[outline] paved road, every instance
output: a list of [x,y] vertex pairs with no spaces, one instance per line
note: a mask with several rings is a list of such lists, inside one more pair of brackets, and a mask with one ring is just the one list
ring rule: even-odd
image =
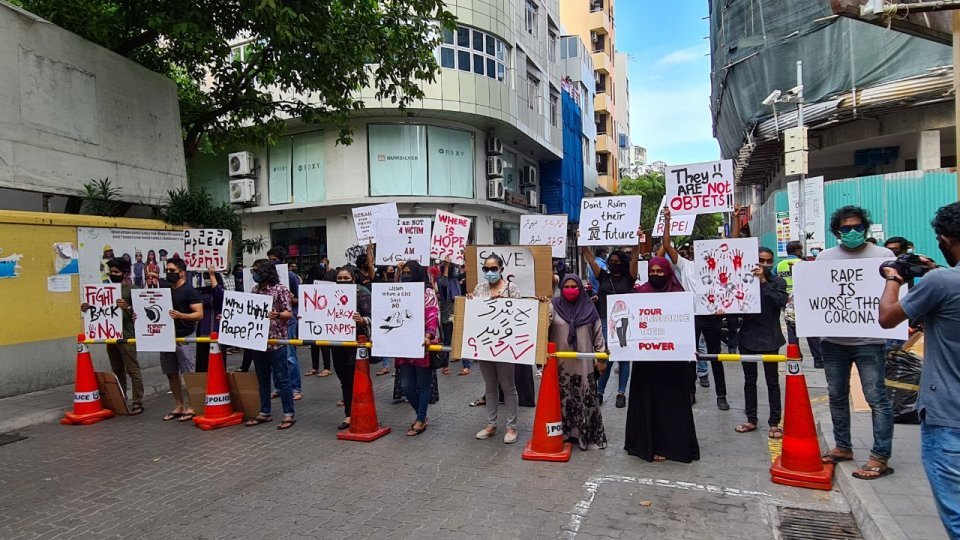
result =
[[[305,379],[305,399],[298,404],[298,424],[287,432],[277,432],[274,424],[253,428],[233,427],[206,433],[190,425],[159,421],[173,401],[166,395],[146,401],[147,412],[139,417],[116,418],[87,428],[42,424],[21,431],[29,439],[0,447],[0,538],[280,538],[469,538],[775,538],[777,505],[849,511],[840,493],[802,490],[772,484],[768,477],[770,458],[765,432],[737,435],[732,428],[742,420],[742,376],[739,366],[727,367],[732,411],[720,413],[714,405],[712,390],[700,389],[696,415],[703,460],[690,465],[672,463],[650,464],[626,455],[622,449],[625,409],[614,409],[611,394],[604,409],[610,446],[606,449],[575,453],[568,464],[521,461],[522,444],[507,446],[498,439],[476,441],[472,435],[484,425],[482,411],[465,406],[483,388],[479,371],[468,377],[441,376],[441,402],[430,408],[430,430],[417,438],[404,437],[402,428],[414,419],[408,404],[390,404],[391,378],[375,378],[381,420],[395,429],[389,436],[369,444],[336,441],[335,433],[343,412],[335,407],[339,389],[335,377]],[[521,410],[521,443],[528,441],[534,409]]]

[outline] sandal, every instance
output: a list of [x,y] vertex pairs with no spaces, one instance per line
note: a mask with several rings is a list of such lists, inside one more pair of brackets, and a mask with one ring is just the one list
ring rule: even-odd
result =
[[339,400],[336,405],[336,407],[340,408],[344,408],[345,406],[344,402],[343,400]]
[[140,405],[135,405],[130,409],[129,414],[131,416],[138,415],[143,413],[144,412],[144,408]]
[[447,375],[451,374],[451,370],[447,367],[446,367],[442,369],[442,374]]
[[184,414],[183,412],[178,412],[174,411],[169,413],[163,417],[163,421],[168,421],[181,418]]
[[285,417],[282,421],[277,427],[278,430],[283,430],[288,429],[294,425],[297,421],[292,417]]
[[775,426],[771,426],[768,431],[768,439],[778,440],[783,438],[783,431],[781,427]]
[[736,426],[735,431],[738,433],[745,433],[752,432],[757,430],[757,425],[752,423],[747,423]]
[[317,374],[318,377],[327,377],[331,375],[332,374],[330,370],[324,369]]
[[302,400],[302,392],[294,392],[293,395],[293,400],[296,401]]
[[388,368],[382,368],[376,372],[376,376],[388,375],[390,373],[390,369]]
[[274,391],[271,395],[271,399],[276,399],[279,397],[279,393],[278,391]]
[[[852,477],[863,480],[873,480],[894,474],[894,469],[884,463],[879,466],[869,466],[865,465],[858,470],[853,472]],[[872,474],[863,474],[865,473],[874,473]]]
[[410,428],[406,434],[408,436],[417,436],[425,432],[428,427],[426,423],[420,428],[416,428],[415,423],[410,426]]
[[349,429],[350,425],[350,423],[345,421],[338,425],[337,429],[340,431],[344,430]]
[[318,370],[312,369],[310,370],[309,370],[302,375],[307,376],[314,376],[318,374],[319,372]]
[[486,402],[484,398],[483,398],[472,401],[469,404],[470,407],[476,407],[485,406]]
[[177,420],[180,422],[186,422],[191,420],[197,415],[193,412],[186,412]]
[[659,463],[661,463],[667,461],[667,458],[663,456],[658,455],[654,455],[653,457],[653,461]]
[[246,427],[251,427],[266,423],[272,422],[272,417],[268,416],[261,416],[259,415],[247,421],[245,424]]
[[838,454],[833,451],[831,451],[821,456],[822,463],[827,464],[837,464],[843,462],[850,461],[854,460],[852,456],[847,456]]

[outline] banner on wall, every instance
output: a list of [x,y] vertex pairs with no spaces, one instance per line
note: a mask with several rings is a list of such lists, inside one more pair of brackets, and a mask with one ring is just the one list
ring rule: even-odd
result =
[[694,294],[690,292],[610,295],[607,300],[608,346],[612,361],[689,361],[696,356],[697,348],[694,312]]
[[167,258],[182,257],[184,246],[184,235],[182,231],[98,228],[78,227],[78,254],[81,283],[109,283],[107,262],[110,258],[119,257],[130,260],[132,272],[132,285],[137,288],[148,287],[159,287],[159,282],[155,279],[151,279],[148,274],[152,272],[159,276],[163,275]]
[[374,283],[372,287],[371,308],[371,330],[373,346],[372,356],[392,358],[423,358],[425,353],[424,345],[425,333],[424,283]]
[[581,204],[581,216],[579,226],[579,246],[615,246],[636,245],[638,241],[637,234],[640,225],[642,196],[620,196],[609,197],[583,198]]
[[471,226],[471,219],[437,209],[431,237],[430,258],[442,261],[449,259],[452,264],[459,265],[464,264],[464,253],[467,243]]
[[733,208],[733,165],[731,160],[717,161],[666,167],[665,176],[668,205],[674,215],[697,214],[708,214],[722,212],[731,212]]
[[551,246],[553,258],[566,258],[568,216],[564,215],[539,215],[527,214],[521,216],[519,244],[523,245],[540,246]]
[[430,222],[428,218],[406,218],[402,219],[377,219],[377,242],[375,248],[375,264],[379,266],[392,266],[404,261],[415,260],[424,266],[429,265],[430,247]]
[[776,212],[776,229],[777,251],[777,256],[782,257],[787,257],[787,244],[792,240],[790,239],[792,232],[791,221],[789,211]]

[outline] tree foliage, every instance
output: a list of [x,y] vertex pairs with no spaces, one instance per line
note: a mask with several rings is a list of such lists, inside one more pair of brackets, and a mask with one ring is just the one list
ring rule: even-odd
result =
[[[652,231],[655,224],[660,202],[665,195],[665,181],[664,174],[658,171],[652,171],[634,178],[625,177],[620,180],[619,195],[641,195],[643,199],[641,215],[641,226],[646,231]],[[674,238],[675,243],[679,244],[694,239],[705,239],[718,237],[718,228],[724,223],[722,214],[716,214],[698,215],[691,238],[683,237]]]
[[[364,107],[359,95],[362,88],[373,88],[378,99],[385,99],[402,109],[424,95],[417,81],[433,81],[439,70],[433,53],[440,37],[436,24],[451,27],[455,21],[442,0],[198,0],[187,2],[176,0],[13,0],[26,9],[66,29],[177,81],[185,152],[188,158],[209,142],[216,150],[239,144],[260,144],[277,139],[285,129],[284,118],[301,118],[307,123],[329,121],[339,128],[339,141],[350,143],[349,113]],[[248,43],[242,54],[231,54],[231,44],[240,39]]]

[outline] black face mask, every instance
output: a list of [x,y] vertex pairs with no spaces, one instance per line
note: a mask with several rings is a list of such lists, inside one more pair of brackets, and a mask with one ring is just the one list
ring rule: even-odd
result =
[[121,275],[119,276],[111,274],[110,273],[109,278],[111,283],[122,283],[125,277]]
[[653,288],[657,290],[661,290],[665,288],[668,284],[668,280],[666,276],[654,275],[650,275],[648,280],[650,284]]
[[622,263],[613,263],[608,265],[609,270],[611,274],[620,274],[622,271],[623,266]]
[[167,272],[165,277],[168,282],[172,284],[176,283],[180,280],[181,276],[182,275],[178,272]]

